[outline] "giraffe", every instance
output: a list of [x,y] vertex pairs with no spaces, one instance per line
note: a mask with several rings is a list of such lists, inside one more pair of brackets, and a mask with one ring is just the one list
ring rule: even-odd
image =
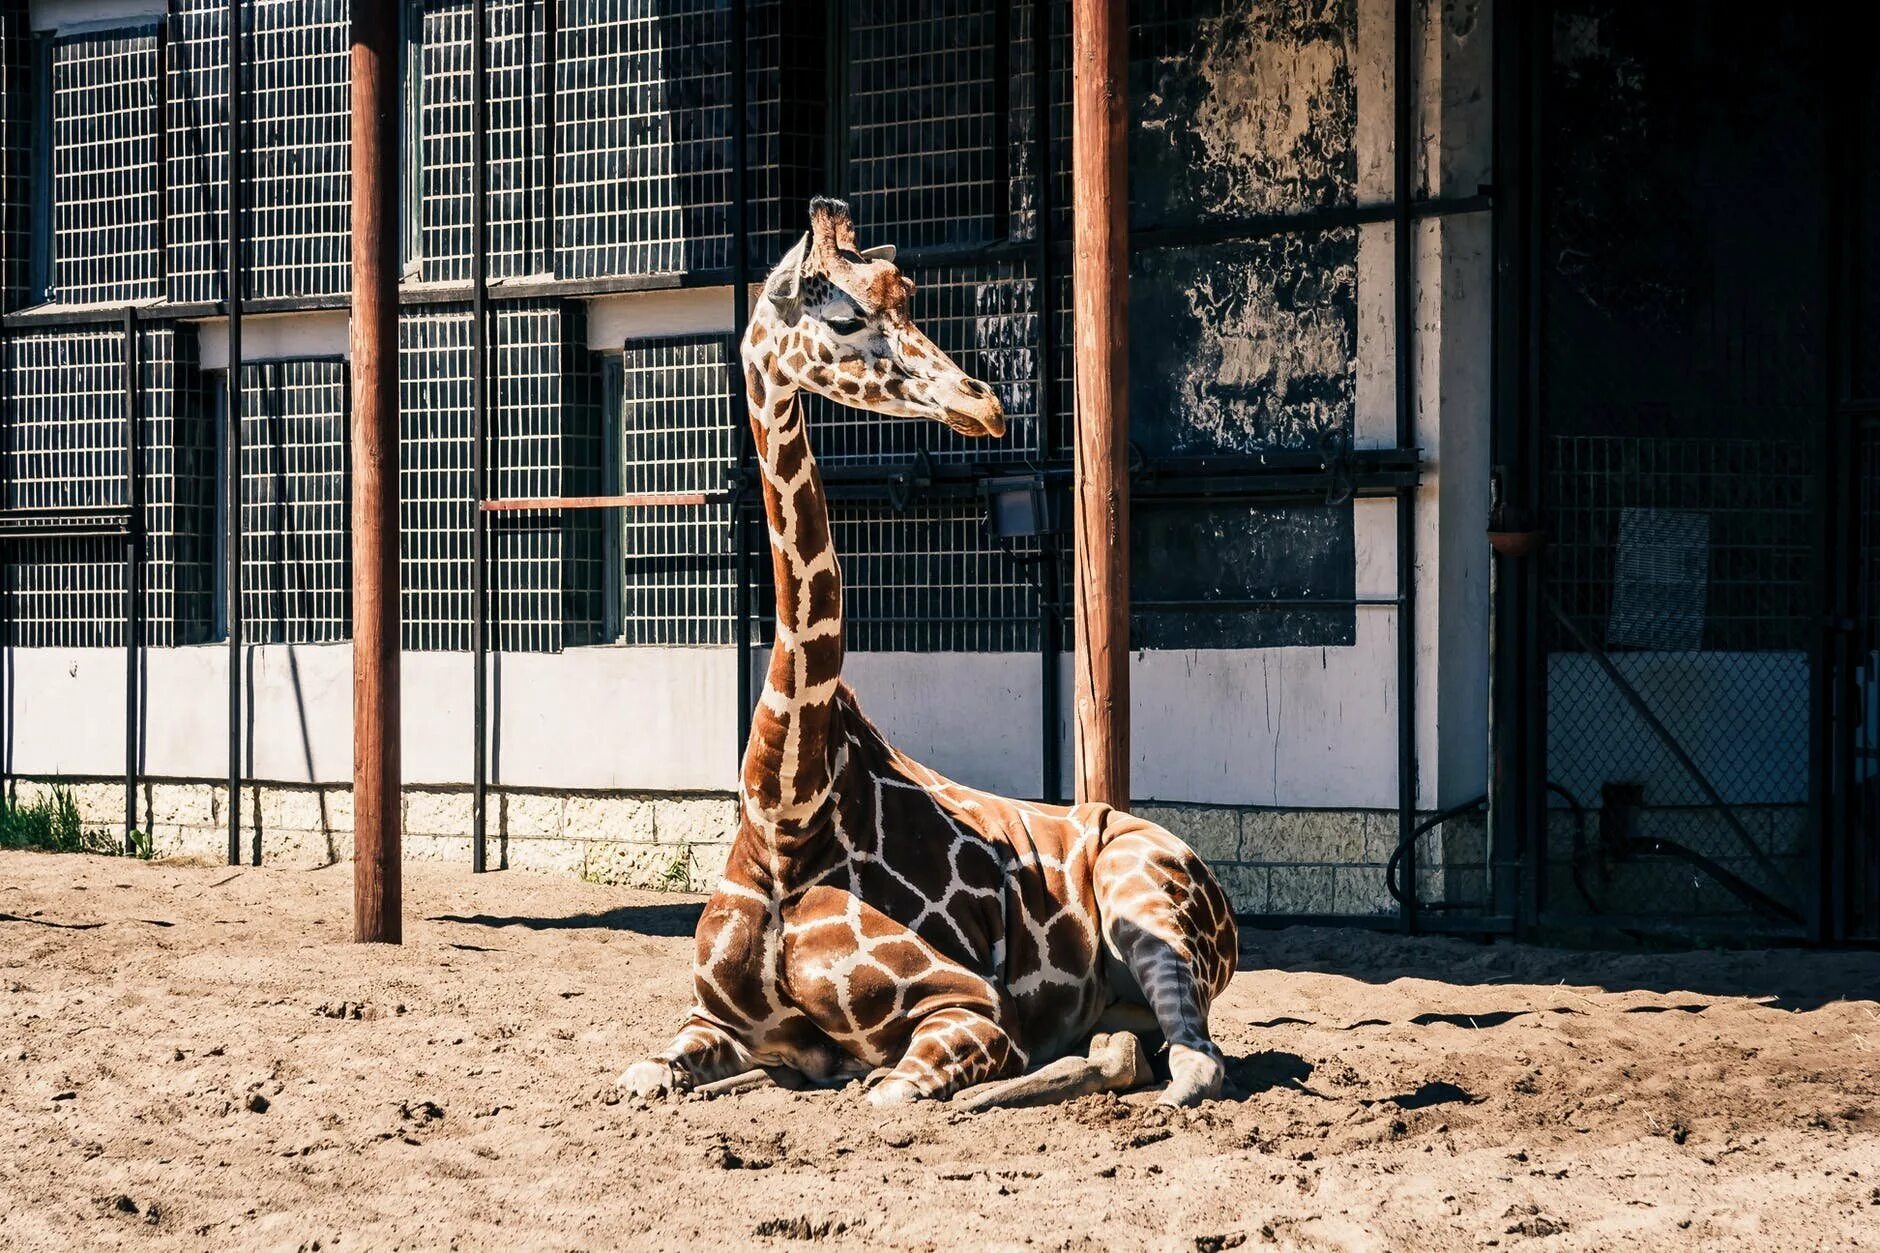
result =
[[806,389],[864,411],[937,420],[963,436],[1001,436],[1006,422],[999,399],[916,329],[907,312],[913,285],[895,266],[892,245],[860,250],[846,204],[820,197],[811,204],[810,229],[768,277],[740,351],[771,547],[776,607],[775,641],[743,761],[739,824],[724,876],[697,924],[694,1007],[669,1047],[619,1077],[627,1093],[649,1098],[731,1080],[755,1067],[784,1068],[820,1084],[869,1075],[868,1099],[879,1106],[941,1098],[1062,1058],[1108,1022],[1151,1017],[1169,1046],[1165,1104],[1188,1105],[1220,1094],[1225,1062],[1208,1033],[1208,1011],[1236,966],[1238,929],[1224,893],[1202,859],[1167,830],[1100,803],[1060,807],[1003,798],[954,783],[897,751],[864,715],[843,678],[842,578],[798,393]]

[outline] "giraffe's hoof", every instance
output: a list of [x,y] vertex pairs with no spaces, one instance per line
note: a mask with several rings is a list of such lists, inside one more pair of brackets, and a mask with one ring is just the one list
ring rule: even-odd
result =
[[1192,1106],[1219,1096],[1222,1090],[1225,1074],[1224,1063],[1218,1055],[1171,1043],[1169,1052],[1170,1084],[1156,1100],[1159,1105],[1181,1107]]
[[633,1064],[617,1079],[617,1085],[628,1095],[641,1098],[660,1098],[676,1092],[679,1088],[678,1076],[670,1065],[661,1061],[647,1060]]
[[913,1083],[905,1079],[889,1078],[878,1083],[868,1091],[867,1098],[875,1107],[890,1107],[907,1105],[921,1098],[919,1091]]

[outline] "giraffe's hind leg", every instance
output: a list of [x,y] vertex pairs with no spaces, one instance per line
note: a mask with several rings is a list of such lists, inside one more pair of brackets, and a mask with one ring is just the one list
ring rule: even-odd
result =
[[1238,932],[1225,894],[1201,858],[1167,831],[1141,820],[1118,814],[1092,870],[1105,947],[1134,983],[1123,991],[1132,1000],[1138,996],[1152,1013],[1169,1046],[1170,1084],[1158,1103],[1185,1106],[1220,1095],[1225,1073],[1224,1059],[1208,1033],[1209,1007],[1231,979],[1237,958]]

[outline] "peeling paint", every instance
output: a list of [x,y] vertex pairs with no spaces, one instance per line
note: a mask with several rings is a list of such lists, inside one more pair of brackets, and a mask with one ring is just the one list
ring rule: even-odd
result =
[[1131,155],[1135,219],[1141,225],[1285,213],[1353,202],[1356,182],[1356,88],[1352,68],[1357,23],[1352,0],[1283,0],[1255,7],[1214,5],[1214,14],[1173,16],[1174,4],[1144,6],[1133,29],[1132,96],[1135,123]]
[[1132,399],[1142,442],[1153,451],[1188,454],[1314,448],[1326,432],[1350,433],[1356,377],[1356,234],[1349,230],[1275,238],[1200,252],[1184,250],[1140,256],[1132,276]]

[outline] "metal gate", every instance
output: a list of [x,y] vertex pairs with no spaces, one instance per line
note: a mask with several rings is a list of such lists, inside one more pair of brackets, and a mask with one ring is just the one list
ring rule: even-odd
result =
[[1525,726],[1526,914],[1540,923],[1823,938],[1880,933],[1880,860],[1875,854],[1876,573],[1880,571],[1879,363],[1870,348],[1876,294],[1871,205],[1873,91],[1859,92],[1827,20],[1801,10],[1736,21],[1697,1],[1648,6],[1562,0],[1532,20],[1522,54],[1526,144],[1524,428],[1503,485],[1537,514],[1502,526],[1540,530],[1544,544],[1521,593],[1527,689],[1540,697]]

